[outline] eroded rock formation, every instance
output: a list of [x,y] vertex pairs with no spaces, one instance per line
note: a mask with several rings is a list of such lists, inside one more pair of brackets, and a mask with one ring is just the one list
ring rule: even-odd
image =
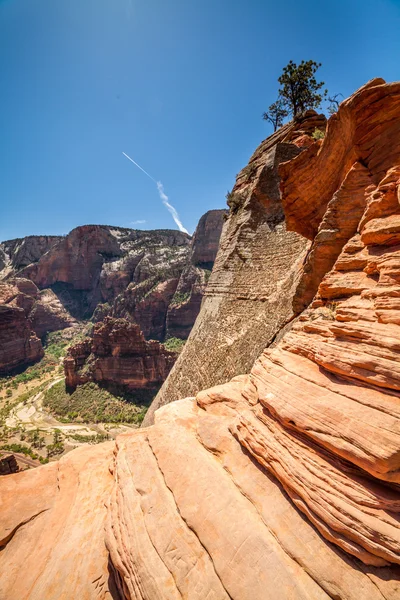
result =
[[[23,308],[26,321],[23,333],[19,323],[18,335],[27,350],[21,351],[21,345],[17,345],[8,362],[0,360],[0,368],[4,374],[10,369],[40,359],[43,353],[34,337],[28,342],[29,329],[42,339],[47,333],[75,325],[79,321],[92,315],[95,321],[100,321],[109,316],[126,319],[139,325],[146,338],[162,341],[169,337],[187,338],[196,319],[209,275],[215,257],[222,228],[224,210],[215,210],[204,214],[193,238],[178,231],[165,230],[145,231],[94,225],[78,227],[65,236],[32,236],[0,244],[0,303]],[[14,323],[9,309],[2,312],[4,336],[8,337]],[[25,320],[21,312],[20,321]],[[18,311],[13,312],[16,320]]]
[[10,240],[0,243],[0,280],[14,275],[23,268],[38,261],[42,256],[55,245],[62,240],[62,236],[28,236],[24,238]]
[[0,355],[0,373],[6,374],[16,368],[22,367],[38,360],[44,355],[41,340],[46,333],[72,326],[76,324],[75,320],[64,308],[54,293],[50,290],[40,291],[32,281],[20,278],[14,278],[0,283],[0,326],[1,332]]
[[[156,411],[154,426],[123,435],[112,442],[73,451],[59,461],[30,472],[7,476],[0,483],[0,573],[0,597],[9,600],[71,598],[158,600],[162,599],[307,600],[398,600],[400,596],[400,334],[400,136],[391,136],[400,127],[400,85],[375,80],[344,103],[328,128],[326,138],[283,167],[283,205],[292,206],[290,227],[305,231],[304,213],[311,212],[314,231],[304,273],[313,281],[320,276],[315,298],[288,332],[258,357],[248,375],[239,375],[227,383],[199,392],[195,397],[173,402]],[[341,136],[335,137],[333,123],[343,121],[359,140],[375,127],[376,143],[382,154],[377,161],[360,160],[358,143],[345,169]],[[341,176],[329,197],[321,197],[323,211],[309,205],[306,152],[312,157],[326,156],[312,175],[314,182],[334,164]],[[357,224],[344,223],[336,209],[343,197],[354,198]],[[357,118],[365,99],[373,96],[375,109],[365,119]],[[329,271],[322,272],[329,261],[321,250],[325,230],[331,254]],[[298,278],[298,295],[308,290]],[[338,224],[336,237],[330,232],[330,223]],[[371,142],[369,156],[375,156],[375,142]],[[393,142],[382,147],[380,137]],[[289,182],[305,182],[292,189]]]
[[303,262],[309,246],[307,239],[287,230],[279,190],[280,181],[278,170],[280,163],[291,159],[304,150],[304,138],[312,141],[311,135],[316,128],[323,130],[326,124],[325,117],[309,110],[300,122],[288,124],[262,143],[251,158],[249,164],[240,172],[228,201],[231,210],[223,231],[216,261],[205,294],[200,313],[191,333],[190,338],[169,376],[146,415],[145,424],[151,424],[156,408],[179,398],[193,395],[203,388],[228,381],[231,377],[250,370],[253,362],[279,331],[299,313],[293,302]]
[[124,319],[118,319],[106,317],[103,322],[95,323],[91,337],[69,348],[64,363],[67,388],[74,389],[78,385],[91,381],[103,384],[123,386],[131,390],[147,388],[156,388],[164,381],[177,357],[176,353],[167,351],[158,341],[146,341],[138,325],[131,323]]

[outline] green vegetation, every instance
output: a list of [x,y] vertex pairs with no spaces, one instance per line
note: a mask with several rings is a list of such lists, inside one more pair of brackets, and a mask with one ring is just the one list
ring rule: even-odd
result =
[[325,132],[317,128],[316,127],[311,137],[315,140],[319,140],[324,138],[325,136]]
[[205,278],[205,281],[207,284],[209,280],[211,275],[212,270],[205,268],[203,268],[203,270]]
[[186,302],[190,299],[191,293],[190,291],[188,292],[183,293],[176,291],[172,299],[172,304],[175,305],[181,304]]
[[49,458],[56,455],[61,454],[64,452],[64,445],[62,441],[62,437],[61,432],[58,428],[54,430],[53,439],[53,443],[49,445],[46,446],[47,454],[47,458]]
[[58,360],[65,355],[66,349],[70,342],[63,337],[63,331],[57,331],[48,334],[45,341],[44,345],[45,353],[46,357],[51,358]]
[[101,321],[108,315],[110,314],[112,306],[107,302],[103,303],[99,303],[95,309],[91,318],[91,321],[94,323]]
[[[303,61],[299,65],[291,60],[284,68],[282,74],[278,79],[280,86],[277,101],[270,105],[268,112],[263,113],[263,119],[268,120],[273,126],[275,131],[281,126],[288,115],[295,119],[303,114],[306,110],[318,108],[326,97],[328,93],[327,89],[323,90],[324,82],[318,82],[315,75],[321,64],[311,60]],[[331,105],[337,103],[337,97],[331,99]]]
[[171,338],[166,339],[164,343],[164,346],[168,351],[180,353],[185,345],[186,341],[179,338],[173,337],[169,337]]
[[108,440],[110,435],[106,434],[102,434],[100,434],[88,435],[77,434],[69,435],[69,439],[70,438],[78,442],[84,443],[95,444],[101,443]]
[[45,443],[45,439],[44,437],[40,435],[40,431],[37,427],[36,430],[28,432],[25,437],[25,434],[21,434],[21,439],[23,439],[23,436],[26,438],[27,442],[31,444],[34,448],[36,448],[40,449],[44,447]]
[[26,384],[31,381],[38,379],[43,379],[47,374],[51,373],[60,366],[60,358],[64,356],[66,351],[67,347],[71,342],[62,338],[62,332],[55,332],[48,335],[44,344],[45,356],[37,363],[29,367],[22,373],[4,378],[0,379],[0,389],[6,388],[6,396],[11,397],[12,393],[12,389],[17,389],[18,385],[22,384]]
[[263,119],[270,122],[273,126],[274,132],[283,125],[284,119],[288,116],[288,112],[285,107],[282,99],[278,99],[278,100],[269,106],[268,112],[264,112],[262,116]]
[[145,413],[155,394],[155,390],[142,390],[132,394],[120,392],[114,395],[109,391],[92,382],[79,386],[71,394],[66,391],[64,381],[60,381],[45,392],[43,404],[56,416],[63,422],[114,423],[139,423],[143,420]]
[[47,463],[48,459],[42,457],[37,454],[30,448],[21,444],[13,443],[14,444],[9,444],[1,446],[0,450],[10,451],[9,452],[24,454],[26,456],[30,456],[34,460],[39,460],[43,464]]

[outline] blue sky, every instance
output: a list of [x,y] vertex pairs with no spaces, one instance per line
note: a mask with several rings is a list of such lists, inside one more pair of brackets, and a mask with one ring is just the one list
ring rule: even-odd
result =
[[260,116],[276,98],[277,78],[288,60],[312,59],[324,63],[319,72],[330,92],[347,96],[372,77],[380,76],[389,81],[400,80],[400,0],[337,0],[333,2],[286,0],[61,0],[0,0],[0,165],[0,240],[34,234],[63,234],[80,224],[97,223],[130,227],[137,220],[140,228],[175,228],[172,218],[161,202],[155,184],[121,154],[125,151],[157,180],[161,180],[170,202],[175,206],[185,227],[192,233],[200,216],[208,209],[224,207],[226,193],[258,144],[272,131]]

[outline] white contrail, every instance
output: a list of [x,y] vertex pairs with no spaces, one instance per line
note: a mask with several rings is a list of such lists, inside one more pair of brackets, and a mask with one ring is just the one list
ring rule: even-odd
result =
[[123,155],[135,165],[144,173],[157,184],[157,181],[148,173],[137,163],[129,156],[124,152],[122,152]]
[[175,208],[169,203],[169,199],[164,191],[163,184],[159,181],[157,181],[137,163],[129,156],[124,152],[121,153],[136,166],[146,175],[153,181],[155,182],[159,193],[160,198],[164,205],[170,213],[175,223],[181,232],[189,234],[187,230],[183,225]]
[[160,197],[164,205],[170,213],[175,223],[178,227],[180,231],[189,234],[189,233],[183,225],[175,208],[170,204],[168,200],[168,196],[164,193],[164,189],[161,182],[156,182]]

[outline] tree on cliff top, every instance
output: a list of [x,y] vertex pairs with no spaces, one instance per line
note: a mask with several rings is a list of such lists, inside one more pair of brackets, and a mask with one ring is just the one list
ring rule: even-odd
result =
[[298,65],[291,60],[284,68],[282,75],[277,79],[281,86],[278,93],[278,100],[269,107],[269,111],[263,114],[263,118],[270,121],[273,125],[275,130],[282,125],[285,117],[290,115],[294,118],[299,116],[308,109],[315,109],[319,107],[322,101],[328,94],[328,90],[322,90],[325,82],[318,82],[315,75],[321,64],[311,60],[307,61],[303,61]]
[[288,112],[284,106],[283,101],[279,99],[269,106],[268,112],[263,112],[263,119],[268,121],[272,124],[274,128],[274,132],[283,125],[284,119],[288,116]]

